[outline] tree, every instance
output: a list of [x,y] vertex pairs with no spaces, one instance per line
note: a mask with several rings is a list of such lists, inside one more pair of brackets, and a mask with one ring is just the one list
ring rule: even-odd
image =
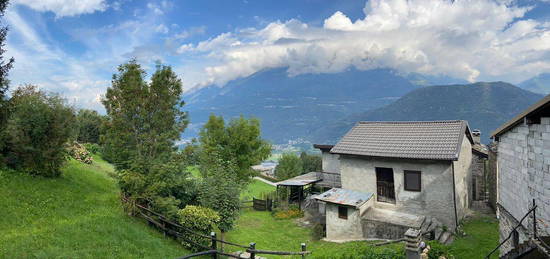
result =
[[82,143],[94,143],[98,144],[99,142],[101,125],[103,121],[103,117],[97,113],[97,111],[85,109],[80,109],[76,117],[77,121],[78,129],[77,136],[77,140]]
[[209,154],[217,153],[223,161],[234,161],[236,166],[236,180],[240,183],[248,182],[250,178],[254,173],[251,166],[259,163],[268,157],[271,152],[271,145],[266,141],[261,138],[259,120],[252,118],[247,120],[242,116],[232,120],[226,125],[222,116],[211,115],[207,123],[204,125],[199,134],[199,140],[203,156],[203,159],[208,159]]
[[75,117],[73,108],[69,107],[64,99],[57,95],[53,94],[49,94],[39,90],[34,86],[28,85],[19,88],[15,91],[9,103],[10,107],[10,115],[7,122],[6,134],[8,141],[8,148],[7,159],[10,166],[17,168],[32,174],[52,177],[60,175],[60,168],[66,159],[66,151],[65,146],[72,134],[72,129],[75,123]]
[[302,172],[305,173],[314,172],[318,172],[322,171],[322,160],[320,156],[318,155],[309,155],[305,152],[300,153],[300,160],[301,158],[303,168]]
[[[0,25],[0,165],[2,164],[3,156],[2,154],[6,152],[5,147],[5,136],[4,132],[8,115],[8,107],[6,98],[6,94],[8,90],[9,85],[8,74],[9,70],[12,68],[14,61],[13,57],[5,61],[4,54],[6,51],[4,48],[8,30],[7,26]],[[5,13],[5,9],[6,9],[10,1],[4,0],[0,0],[0,17],[3,17]]]
[[275,175],[278,180],[283,180],[291,178],[302,174],[303,170],[303,166],[302,161],[296,154],[292,153],[286,153],[282,155],[282,156],[275,170]]
[[184,103],[181,99],[182,90],[181,81],[169,66],[162,66],[157,64],[156,70],[151,79],[151,83],[144,82],[145,72],[137,62],[133,60],[118,67],[119,73],[113,76],[112,86],[107,89],[107,93],[102,101],[107,111],[107,116],[105,124],[105,137],[101,140],[117,170],[130,169],[146,175],[154,164],[161,164],[170,159],[171,155],[175,150],[175,141],[179,139],[181,133],[188,124],[187,115],[182,109]]
[[[211,163],[208,167],[209,172],[203,174],[208,176],[203,179],[201,186],[199,189],[199,202],[202,206],[213,209],[221,217],[217,225],[221,232],[221,239],[224,240],[226,232],[232,229],[239,214],[240,204],[240,193],[241,189],[236,179],[237,174],[236,173],[237,167],[233,161],[225,161],[219,158],[218,154],[211,154],[212,159]],[[201,167],[204,171],[206,167]]]

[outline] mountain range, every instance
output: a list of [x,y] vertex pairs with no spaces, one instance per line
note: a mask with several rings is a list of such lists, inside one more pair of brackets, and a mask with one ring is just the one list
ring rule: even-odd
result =
[[532,78],[522,82],[518,84],[518,86],[526,90],[541,94],[549,94],[550,92],[550,73],[542,73]]
[[315,142],[321,142],[334,143],[358,121],[414,121],[437,120],[467,120],[471,129],[479,129],[482,134],[482,141],[488,143],[491,132],[510,119],[543,97],[543,95],[530,92],[504,82],[480,82],[475,84],[455,85],[431,86],[414,90],[389,105],[376,109],[352,115],[315,132],[310,139]]
[[248,77],[231,81],[223,87],[210,86],[188,92],[183,96],[186,103],[185,109],[189,112],[191,124],[183,136],[188,139],[197,135],[199,129],[207,120],[210,114],[222,115],[227,119],[241,115],[260,118],[263,137],[277,144],[298,140],[320,143],[333,143],[359,120],[424,120],[447,119],[465,119],[469,121],[472,128],[478,128],[487,136],[490,131],[543,96],[533,93],[503,82],[467,84],[462,80],[441,76],[430,76],[419,74],[402,74],[390,69],[378,69],[363,71],[352,69],[332,74],[307,74],[288,77],[285,67],[258,72]]

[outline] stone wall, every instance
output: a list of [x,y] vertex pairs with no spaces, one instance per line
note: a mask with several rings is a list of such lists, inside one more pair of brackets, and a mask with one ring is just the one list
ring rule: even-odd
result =
[[[539,235],[544,236],[550,235],[550,118],[543,117],[540,124],[521,124],[516,126],[499,137],[498,144],[498,156],[497,160],[498,176],[498,201],[499,205],[506,209],[510,216],[516,219],[520,219],[530,208],[534,198],[538,206],[537,213],[537,223]],[[531,229],[533,224],[531,216],[523,223],[527,230]],[[506,225],[506,217],[501,217],[501,224]]]
[[[499,240],[502,241],[508,237],[512,231],[515,226],[519,223],[516,219],[503,208],[499,206]],[[513,249],[513,238],[511,238],[501,246],[500,250],[500,254],[502,255]],[[519,245],[529,239],[528,232],[525,228],[518,229],[519,237]]]
[[472,186],[470,194],[470,201],[475,200],[477,201],[485,199],[485,187],[486,183],[485,164],[486,159],[474,153],[472,157],[472,161],[471,172],[472,181],[471,182]]

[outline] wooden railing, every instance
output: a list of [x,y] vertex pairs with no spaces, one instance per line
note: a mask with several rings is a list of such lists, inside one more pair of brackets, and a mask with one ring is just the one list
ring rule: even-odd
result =
[[394,184],[393,182],[381,181],[377,181],[377,201],[384,202],[388,202],[395,203],[395,193]]
[[[243,249],[250,254],[250,258],[254,259],[256,254],[285,255],[300,255],[303,259],[307,254],[311,254],[311,251],[307,251],[305,242],[301,244],[301,251],[296,252],[288,251],[280,251],[258,250],[255,243],[251,243],[248,245],[243,245],[222,240],[216,238],[216,232],[211,232],[210,236],[198,233],[170,220],[163,215],[154,211],[147,206],[131,201],[126,197],[122,195],[121,200],[125,203],[131,203],[135,207],[137,212],[135,215],[142,218],[162,231],[167,235],[191,245],[198,249],[204,249],[205,251],[187,255],[180,258],[189,258],[206,255],[210,255],[216,259],[221,255],[233,258],[243,258],[238,255],[227,253],[218,249],[218,243],[236,247]],[[210,246],[198,243],[189,237],[193,236],[201,238],[205,240],[210,240]]]

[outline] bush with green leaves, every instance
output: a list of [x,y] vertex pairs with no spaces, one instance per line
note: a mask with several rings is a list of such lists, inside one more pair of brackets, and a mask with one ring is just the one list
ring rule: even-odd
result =
[[93,110],[84,109],[80,109],[76,115],[77,127],[77,140],[81,143],[99,143],[100,137],[100,131],[102,124],[103,120],[103,116],[100,115],[97,111]]
[[189,172],[184,169],[184,165],[175,157],[172,160],[164,164],[159,164],[152,166],[148,175],[145,175],[132,170],[120,170],[118,174],[119,184],[123,193],[136,199],[143,199],[148,200],[153,203],[153,207],[166,207],[160,203],[165,203],[169,199],[176,199],[172,204],[177,204],[178,208],[182,208],[189,204],[197,204],[197,184]]
[[428,253],[428,258],[431,259],[438,259],[443,256],[445,258],[450,259],[454,258],[452,248],[453,247],[445,245],[436,240],[428,241],[428,245],[430,246],[430,249]]
[[303,174],[303,167],[302,160],[296,154],[292,153],[284,153],[279,161],[278,165],[275,169],[275,176],[280,180],[285,180]]
[[[178,214],[179,222],[183,227],[194,232],[205,236],[209,236],[212,231],[216,226],[220,219],[220,217],[217,212],[209,208],[199,206],[189,205],[183,209],[179,210],[177,214]],[[200,251],[205,249],[192,244],[195,243],[205,247],[209,247],[210,243],[210,239],[198,236],[198,235],[184,233],[185,237],[184,240],[187,247],[195,251]]]
[[[271,144],[265,140],[261,138],[260,123],[258,119],[253,118],[247,119],[242,116],[238,118],[234,118],[226,124],[222,116],[216,116],[212,114],[207,122],[200,131],[199,136],[201,160],[209,160],[211,155],[215,153],[225,161],[234,161],[236,168],[236,180],[240,183],[248,183],[252,176],[256,175],[255,171],[250,168],[255,165],[266,159],[271,153]],[[201,161],[201,164],[207,164],[208,162]]]
[[320,155],[312,155],[305,153],[307,152],[302,152],[300,155],[300,160],[302,161],[302,165],[303,169],[302,172],[305,173],[314,172],[318,172],[322,171],[322,160]]
[[47,93],[40,90],[34,86],[28,85],[19,88],[13,92],[12,97],[9,102],[10,112],[6,127],[5,134],[7,141],[7,151],[6,157],[7,161],[10,166],[32,174],[50,177],[59,176],[61,173],[60,168],[66,160],[66,144],[72,135],[72,129],[75,124],[75,120],[74,109],[67,104],[66,100],[56,94]]
[[226,232],[232,229],[239,215],[240,205],[240,195],[241,189],[237,179],[238,178],[236,162],[232,161],[225,161],[216,152],[210,154],[209,164],[201,164],[200,168],[203,179],[200,185],[198,198],[199,202],[202,206],[210,208],[216,211],[220,217],[220,221],[218,223],[218,227],[221,232],[221,239],[223,240]]
[[101,150],[101,146],[99,144],[93,143],[86,143],[82,144],[86,149],[89,152],[96,155],[100,154]]

